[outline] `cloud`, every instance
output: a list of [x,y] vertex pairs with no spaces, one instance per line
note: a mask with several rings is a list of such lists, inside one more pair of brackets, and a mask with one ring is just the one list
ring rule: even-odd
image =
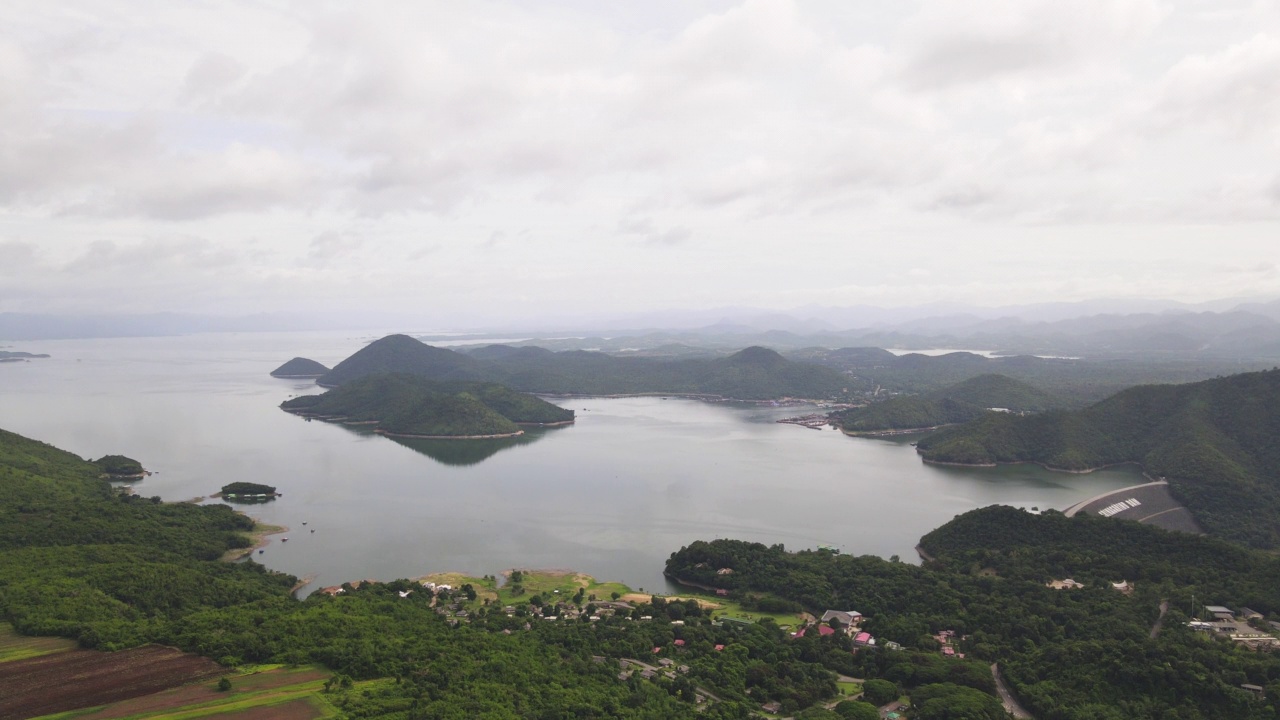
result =
[[22,241],[11,240],[7,241],[0,241],[0,274],[12,276],[22,275],[35,266],[36,262],[36,247],[33,243]]
[[1029,73],[1068,70],[1083,63],[1096,63],[1117,54],[1153,29],[1165,14],[1157,0],[1078,0],[1070,3],[1051,0],[989,0],[977,4],[960,0],[925,3],[919,14],[908,23],[908,32],[918,40],[901,70],[905,81],[918,88],[935,89]]
[[654,247],[670,247],[684,244],[691,239],[692,233],[687,227],[675,226],[660,230],[654,223],[651,217],[643,217],[639,218],[629,217],[620,221],[618,227],[618,233],[632,238],[642,245]]
[[1157,125],[1166,131],[1207,124],[1222,127],[1245,138],[1260,136],[1280,147],[1280,35],[1258,33],[1246,41],[1234,44],[1218,52],[1188,56],[1170,68],[1162,79],[1151,111]]
[[309,262],[315,265],[326,265],[332,261],[356,254],[366,245],[366,238],[349,232],[342,232],[330,230],[319,234],[312,239],[309,245],[307,256]]

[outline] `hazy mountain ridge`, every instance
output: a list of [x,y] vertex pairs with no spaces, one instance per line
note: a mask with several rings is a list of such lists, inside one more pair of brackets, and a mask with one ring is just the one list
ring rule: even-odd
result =
[[842,393],[849,383],[843,374],[816,364],[792,362],[770,349],[755,346],[721,358],[665,359],[617,356],[584,350],[552,352],[530,347],[490,346],[463,353],[427,345],[405,335],[392,335],[370,344],[342,362],[316,382],[331,388],[370,374],[390,372],[405,373],[442,381],[482,381],[498,382],[524,392],[552,394],[593,394],[602,395],[652,393],[703,394],[744,399],[767,399],[783,397],[825,398]]
[[1079,471],[1125,462],[1140,463],[1148,473],[1169,478],[1172,493],[1191,510],[1197,521],[1211,533],[1261,547],[1280,546],[1280,446],[1274,439],[1280,436],[1280,370],[1235,375],[1191,384],[1135,387],[1079,411],[1056,411],[1024,417],[990,413],[962,426],[945,429],[920,440],[919,450],[927,461],[974,464],[1034,462],[1061,469]]

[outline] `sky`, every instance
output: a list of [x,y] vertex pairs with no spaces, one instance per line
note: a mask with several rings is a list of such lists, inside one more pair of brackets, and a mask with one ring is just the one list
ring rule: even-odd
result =
[[0,5],[0,312],[408,313],[435,328],[459,328],[681,308],[1026,303],[1132,296],[1197,302],[1224,297],[1280,298],[1280,3],[1269,0],[872,0],[822,2],[670,0],[604,4],[593,0],[420,2],[10,0]]

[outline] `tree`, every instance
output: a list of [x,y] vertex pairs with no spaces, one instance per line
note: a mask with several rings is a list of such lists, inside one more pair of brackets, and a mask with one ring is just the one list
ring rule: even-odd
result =
[[850,700],[846,700],[835,705],[833,709],[835,713],[846,720],[879,720],[880,716],[877,707],[867,702]]
[[881,706],[894,701],[899,697],[898,687],[895,684],[886,680],[878,679],[870,679],[865,682],[863,687],[865,700],[877,706]]
[[217,690],[221,692],[227,692],[231,690],[232,686],[231,682],[229,678],[223,675],[220,679],[217,685]]

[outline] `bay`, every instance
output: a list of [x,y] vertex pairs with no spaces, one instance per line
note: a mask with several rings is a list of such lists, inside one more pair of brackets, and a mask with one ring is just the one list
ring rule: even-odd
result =
[[308,589],[359,579],[389,579],[445,571],[490,575],[509,568],[566,568],[652,590],[670,589],[660,572],[667,555],[694,540],[728,537],[798,548],[833,545],[845,552],[915,560],[913,548],[921,535],[967,510],[998,503],[1030,508],[1063,508],[1092,495],[1143,481],[1136,469],[1114,468],[1087,475],[1055,474],[1034,466],[959,468],[924,465],[907,438],[856,438],[774,422],[779,418],[815,411],[811,406],[780,407],[653,397],[555,399],[578,413],[575,426],[535,432],[513,441],[397,441],[348,427],[304,420],[278,410],[280,401],[321,390],[309,381],[271,379],[269,371],[297,354],[332,366],[381,333],[247,333],[11,343],[6,349],[49,353],[52,358],[0,365],[0,426],[90,458],[117,452],[137,458],[155,474],[135,484],[136,492],[174,502],[211,494],[227,482],[241,480],[276,485],[284,497],[241,509],[264,522],[288,526],[288,542],[273,541],[256,559],[270,567],[316,580]]

